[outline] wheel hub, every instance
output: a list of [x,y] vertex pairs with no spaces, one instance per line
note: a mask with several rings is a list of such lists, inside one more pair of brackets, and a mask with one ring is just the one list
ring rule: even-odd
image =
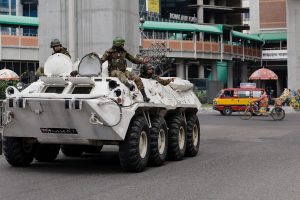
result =
[[198,145],[198,140],[199,134],[197,125],[194,125],[193,128],[192,135],[193,145],[196,146]]
[[165,131],[162,129],[160,129],[158,136],[158,149],[160,154],[163,154],[165,150],[166,142],[166,138]]
[[141,158],[145,158],[147,153],[147,148],[148,144],[147,139],[148,141],[147,136],[147,135],[145,131],[142,131],[140,135],[139,144],[139,153]]
[[180,150],[183,150],[185,141],[185,135],[184,128],[181,126],[179,130],[179,135],[178,139],[179,145]]

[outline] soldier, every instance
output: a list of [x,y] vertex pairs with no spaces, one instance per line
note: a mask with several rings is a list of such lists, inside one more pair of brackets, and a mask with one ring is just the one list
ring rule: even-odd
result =
[[113,40],[113,44],[112,48],[108,49],[100,59],[102,63],[106,61],[108,61],[108,68],[109,76],[116,77],[132,91],[134,89],[134,85],[130,84],[127,79],[132,80],[136,83],[137,87],[141,92],[143,97],[144,102],[149,102],[150,100],[146,95],[145,91],[144,90],[144,86],[140,78],[132,72],[130,72],[125,68],[127,67],[126,60],[127,59],[133,63],[138,64],[145,64],[149,61],[147,60],[141,60],[137,58],[136,58],[127,52],[124,48],[125,41],[123,38],[117,37]]
[[142,66],[141,71],[140,77],[149,79],[153,79],[157,81],[161,84],[164,85],[164,86],[169,84],[169,83],[174,81],[174,78],[166,79],[161,79],[159,76],[155,75],[154,71],[154,67],[150,64],[146,64]]
[[61,43],[58,39],[55,39],[51,41],[50,46],[53,50],[52,56],[53,55],[57,53],[61,53],[66,55],[71,58],[71,57],[68,51],[67,52],[67,48],[63,47]]
[[[61,43],[58,39],[53,39],[55,40],[52,40],[50,44],[50,48],[54,49],[53,50],[52,55],[53,55],[57,53],[61,53],[71,58],[71,57],[68,51],[67,52],[67,48],[63,47]],[[44,69],[43,67],[39,67],[36,72],[36,76],[43,76],[44,74]]]

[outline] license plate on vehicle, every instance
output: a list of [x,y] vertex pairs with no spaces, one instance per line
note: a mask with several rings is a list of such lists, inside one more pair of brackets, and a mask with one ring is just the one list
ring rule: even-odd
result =
[[47,134],[49,133],[54,134],[78,134],[77,130],[76,129],[64,128],[40,128],[41,132]]

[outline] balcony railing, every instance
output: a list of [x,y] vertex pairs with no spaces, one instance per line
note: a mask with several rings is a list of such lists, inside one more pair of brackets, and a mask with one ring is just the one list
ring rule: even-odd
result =
[[[169,50],[172,51],[190,52],[194,54],[201,53],[212,53],[227,54],[233,56],[237,56],[247,58],[260,59],[261,57],[261,49],[257,48],[252,48],[243,46],[239,46],[227,44],[223,44],[221,46],[221,42],[204,41],[182,40],[171,40],[151,39],[144,39],[143,42],[143,49],[147,49],[154,43],[164,43]],[[223,45],[223,49],[221,48],[222,46]]]

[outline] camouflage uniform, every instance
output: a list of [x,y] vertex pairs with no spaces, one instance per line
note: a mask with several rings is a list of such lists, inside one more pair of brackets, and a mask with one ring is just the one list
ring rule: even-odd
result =
[[159,76],[155,75],[142,74],[141,76],[142,78],[153,79],[160,83],[160,84],[165,85],[163,86],[170,84],[168,83],[172,82],[172,79],[161,79]]
[[133,63],[137,64],[141,64],[144,62],[128,53],[125,49],[121,48],[122,49],[113,47],[109,49],[108,49],[100,59],[102,63],[103,62],[108,61],[108,68],[109,76],[116,77],[118,77],[121,82],[126,85],[128,82],[128,78],[129,80],[133,80],[136,84],[138,89],[140,90],[144,89],[144,86],[141,80],[138,76],[133,73],[126,70],[127,64],[125,59],[127,59]]
[[137,87],[140,91],[143,97],[144,102],[149,102],[151,98],[148,98],[144,89],[144,86],[141,80],[138,76],[133,73],[126,70],[127,65],[125,59],[127,59],[132,62],[136,64],[138,64],[147,63],[142,60],[135,58],[124,49],[125,40],[123,38],[117,37],[113,40],[113,44],[112,48],[108,49],[100,59],[102,63],[106,61],[108,61],[108,68],[109,76],[116,77],[118,77],[121,82],[128,87],[131,92],[134,88],[134,85],[129,83],[128,79],[132,80],[136,83]]
[[148,64],[143,66],[142,65],[141,73],[140,77],[148,79],[152,79],[155,80],[161,84],[165,86],[166,85],[167,85],[174,80],[172,79],[162,79],[158,76],[154,74],[149,74],[148,75],[147,70],[151,68],[154,69],[150,64]]
[[70,59],[71,57],[71,56],[67,50],[68,49],[64,47],[60,47],[62,48],[58,51],[53,52],[52,55],[59,53],[61,53],[69,57]]

